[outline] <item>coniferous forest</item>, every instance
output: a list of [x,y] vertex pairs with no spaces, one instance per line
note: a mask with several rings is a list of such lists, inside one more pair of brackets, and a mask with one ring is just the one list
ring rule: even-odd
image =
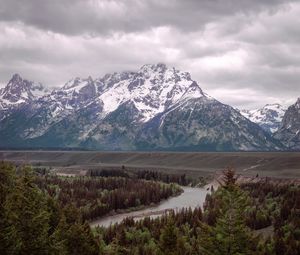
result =
[[91,229],[87,221],[115,210],[122,210],[158,202],[163,199],[181,192],[177,185],[126,177],[105,177],[69,178],[38,174],[29,167],[16,167],[9,163],[1,162],[0,169],[0,254],[148,254],[233,254],[257,254],[266,255],[273,254],[277,255],[281,254],[294,255],[300,254],[300,187],[294,184],[288,185],[273,182],[268,179],[254,183],[238,184],[236,176],[232,169],[227,169],[224,173],[220,187],[207,196],[203,209],[199,208],[194,209],[186,208],[179,211],[171,211],[161,217],[155,219],[148,217],[136,222],[131,218],[127,218],[120,223],[106,228],[98,227]]
[[35,178],[35,182],[40,189],[47,192],[52,197],[56,197],[61,206],[65,206],[70,203],[74,205],[80,210],[83,220],[91,220],[117,210],[123,210],[131,208],[139,209],[143,206],[148,206],[154,203],[155,204],[171,196],[179,194],[182,191],[179,185],[173,184],[167,184],[159,182],[140,180],[123,177],[107,177],[87,178],[89,177],[74,178],[70,177],[64,178],[56,176],[39,176]]

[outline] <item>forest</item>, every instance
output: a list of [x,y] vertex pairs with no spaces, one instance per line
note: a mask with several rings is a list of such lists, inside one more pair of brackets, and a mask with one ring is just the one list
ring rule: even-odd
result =
[[295,255],[300,254],[300,187],[295,185],[288,185],[274,184],[269,181],[237,185],[234,171],[230,170],[225,171],[222,185],[218,190],[207,196],[203,211],[199,207],[194,210],[188,209],[182,209],[179,213],[172,212],[160,218],[153,219],[147,218],[135,223],[132,219],[126,219],[120,224],[116,224],[106,229],[98,227],[96,230],[98,235],[103,240],[102,245],[104,254],[203,254],[214,254],[218,255],[229,254],[260,254],[265,255],[278,254]]
[[135,171],[127,169],[124,165],[120,168],[122,169],[117,168],[109,169],[105,169],[105,168],[100,170],[94,169],[89,171],[88,175],[95,177],[95,176],[106,177],[112,177],[110,176],[119,177],[125,177],[135,179],[142,179],[156,181],[160,181],[166,183],[176,183],[180,185],[185,186],[191,183],[193,183],[193,179],[189,178],[184,174],[169,174],[161,172],[150,170],[144,170]]
[[[172,211],[159,218],[152,219],[148,217],[136,222],[130,217],[119,224],[112,225],[107,228],[98,227],[91,229],[86,220],[91,217],[83,214],[90,205],[95,198],[100,204],[105,201],[111,209],[116,209],[109,200],[103,200],[102,193],[116,191],[119,186],[129,193],[135,191],[127,186],[137,185],[137,179],[132,180],[127,177],[94,177],[69,179],[53,176],[42,176],[33,172],[31,168],[27,166],[17,168],[9,163],[1,162],[0,167],[0,254],[150,254],[217,254],[259,254],[263,255],[276,254],[296,255],[300,253],[300,186],[294,185],[276,184],[269,180],[252,183],[238,184],[234,169],[228,169],[224,171],[220,187],[207,196],[203,209],[197,208],[193,210],[189,208],[182,209],[178,212]],[[157,200],[163,198],[163,184],[149,181],[149,193],[158,188],[156,184],[160,186],[157,192]],[[147,196],[139,196],[140,201],[145,201]],[[140,179],[145,186],[148,181]],[[97,186],[101,192],[97,194]],[[119,207],[125,206],[121,202]],[[155,201],[149,198],[150,203]]]
[[45,176],[38,176],[35,178],[35,182],[40,189],[47,192],[51,197],[56,198],[62,207],[63,207],[70,203],[78,208],[82,216],[83,220],[91,220],[105,215],[111,212],[119,211],[127,209],[140,209],[144,206],[156,204],[162,200],[177,195],[183,191],[178,185],[172,183],[168,184],[159,182],[149,181],[139,179],[137,180],[126,177],[80,177],[76,178],[72,177],[63,177],[48,175]]

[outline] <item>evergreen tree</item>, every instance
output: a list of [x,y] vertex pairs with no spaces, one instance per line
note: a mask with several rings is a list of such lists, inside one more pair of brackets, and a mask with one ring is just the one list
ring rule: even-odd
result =
[[222,186],[213,195],[218,197],[221,202],[220,206],[218,209],[217,217],[215,226],[203,228],[204,232],[202,237],[203,239],[201,243],[203,247],[202,252],[205,254],[226,255],[248,254],[252,254],[256,248],[256,241],[245,223],[244,213],[247,205],[247,195],[240,189],[236,183],[236,178],[233,170],[228,168],[224,173]]
[[20,243],[16,237],[17,233],[15,229],[11,228],[6,216],[12,213],[8,210],[7,205],[8,201],[7,200],[10,195],[13,191],[15,187],[15,178],[16,180],[15,168],[13,165],[2,161],[0,164],[0,231],[0,254],[16,254],[19,249]]
[[21,169],[20,177],[17,180],[15,186],[7,196],[4,206],[5,213],[4,217],[6,221],[7,225],[4,231],[6,238],[14,243],[14,248],[6,247],[10,254],[47,254],[48,248],[48,233],[49,227],[48,223],[49,217],[47,210],[45,195],[37,188],[33,182],[33,175],[31,170],[28,166]]
[[93,235],[89,226],[87,223],[82,223],[80,215],[78,210],[74,206],[70,204],[63,210],[63,214],[59,223],[53,235],[52,244],[52,248],[58,255],[60,252],[64,252],[67,254],[77,255],[84,254],[94,255],[98,254],[98,246]]
[[171,219],[169,219],[165,227],[162,229],[160,237],[160,246],[162,251],[166,254],[175,254],[177,242],[178,233],[178,229],[177,229],[173,220]]

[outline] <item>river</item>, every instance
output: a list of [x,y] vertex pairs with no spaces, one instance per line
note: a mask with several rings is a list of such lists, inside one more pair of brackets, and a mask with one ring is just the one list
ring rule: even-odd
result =
[[107,216],[101,218],[90,223],[90,227],[100,226],[107,227],[111,224],[120,223],[125,217],[131,217],[135,220],[141,219],[147,216],[154,217],[158,217],[167,211],[171,209],[178,210],[184,207],[186,208],[191,207],[192,209],[196,207],[202,206],[205,200],[206,195],[209,191],[207,189],[210,185],[205,186],[207,187],[202,188],[182,187],[183,191],[179,196],[173,197],[163,201],[159,204],[155,206],[140,210],[131,212]]

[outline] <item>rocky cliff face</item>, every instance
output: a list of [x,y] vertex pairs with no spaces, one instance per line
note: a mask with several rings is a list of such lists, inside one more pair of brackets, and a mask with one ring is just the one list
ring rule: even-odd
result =
[[14,74],[11,79],[8,83],[4,88],[0,90],[0,120],[7,116],[15,109],[23,105],[31,103],[46,94],[48,91],[43,85],[39,83],[35,83],[21,78],[19,74]]
[[282,121],[281,126],[278,131],[274,134],[274,137],[279,140],[289,148],[289,149],[294,150],[299,150],[300,148],[300,98],[298,98],[297,102],[289,107],[285,113],[283,118]]

